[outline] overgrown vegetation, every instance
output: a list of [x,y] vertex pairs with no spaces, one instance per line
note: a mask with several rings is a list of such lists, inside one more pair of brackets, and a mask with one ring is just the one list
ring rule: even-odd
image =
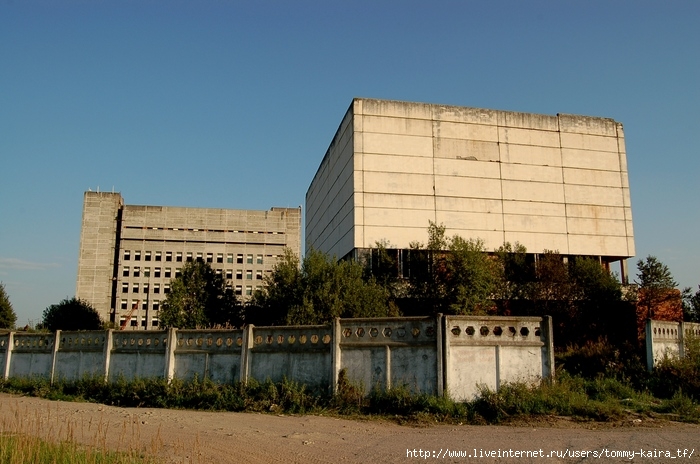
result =
[[457,402],[445,397],[413,393],[403,385],[388,390],[374,389],[368,391],[362,386],[349,381],[343,370],[339,375],[337,393],[333,395],[308,389],[305,385],[287,380],[278,383],[250,381],[246,384],[217,384],[208,380],[185,382],[174,380],[169,384],[161,379],[120,380],[112,384],[106,384],[100,379],[87,379],[76,382],[57,382],[51,386],[47,380],[8,379],[0,382],[0,390],[58,400],[90,401],[125,407],[150,407],[228,411],[245,411],[296,414],[321,414],[379,416],[402,422],[436,422],[495,424],[516,420],[528,420],[539,417],[566,416],[582,421],[614,421],[632,418],[659,418],[700,423],[700,342],[694,340],[690,342],[684,359],[666,359],[651,373],[647,373],[640,360],[602,340],[577,349],[572,348],[558,357],[560,372],[554,382],[544,381],[535,386],[518,383],[502,385],[498,393],[482,387],[477,398],[467,402]]

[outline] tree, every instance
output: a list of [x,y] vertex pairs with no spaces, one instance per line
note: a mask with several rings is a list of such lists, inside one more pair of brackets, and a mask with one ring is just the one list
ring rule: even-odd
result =
[[649,319],[654,317],[656,312],[663,307],[679,299],[675,290],[678,284],[673,278],[668,267],[655,257],[650,255],[644,260],[639,260],[637,264],[638,272],[636,283],[639,285],[638,300],[638,305],[644,318]]
[[246,312],[246,321],[258,324],[275,325],[328,324],[336,317],[383,317],[394,315],[390,309],[387,290],[380,285],[371,277],[366,281],[363,264],[351,261],[341,261],[313,249],[308,251],[301,263],[291,251],[286,250],[281,260],[275,267],[271,276],[266,278],[264,288],[255,294]]
[[700,322],[700,285],[697,292],[693,294],[690,287],[684,289],[682,294],[683,298],[683,309],[684,321],[689,322]]
[[45,328],[51,331],[64,330],[98,330],[103,329],[104,325],[97,311],[93,308],[89,302],[74,297],[69,299],[64,299],[60,303],[49,306],[44,311],[41,325]]
[[17,318],[5,288],[4,284],[0,282],[0,329],[13,329],[15,325]]
[[225,278],[214,271],[208,263],[198,261],[194,261],[186,264],[182,269],[180,275],[171,281],[171,290],[163,303],[159,318],[163,326],[187,329],[220,326],[242,326],[242,308],[231,288],[226,288]]
[[447,295],[449,303],[448,310],[453,314],[483,314],[494,308],[493,295],[497,288],[498,279],[497,262],[486,253],[483,240],[479,239],[472,239],[466,240],[456,235],[449,240],[448,253],[446,258],[447,268]]

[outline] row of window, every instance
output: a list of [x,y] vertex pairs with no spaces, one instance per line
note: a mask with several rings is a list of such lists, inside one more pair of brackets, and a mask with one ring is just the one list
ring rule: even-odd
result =
[[[129,321],[131,327],[138,327],[139,325],[139,319],[138,319],[134,317]],[[158,319],[152,319],[151,322],[151,326],[154,327],[158,327],[159,323]],[[147,325],[147,321],[145,318],[141,318],[140,321],[140,325],[145,328]],[[120,326],[124,324],[126,320],[126,316],[121,316],[119,322]]]
[[[122,277],[134,277],[139,278],[143,272],[143,277],[151,277],[151,268],[146,266],[143,270],[139,267],[133,267],[133,269],[128,266],[124,266],[122,272]],[[167,267],[161,272],[160,266],[153,269],[153,278],[160,278],[162,274],[164,278],[172,278],[172,269]],[[245,271],[246,280],[253,280],[253,270],[248,270],[236,269],[235,274],[237,280],[242,280]],[[215,272],[219,275],[225,275],[225,279],[232,280],[235,272],[231,269],[221,270],[223,269],[216,269]],[[262,280],[263,276],[263,270],[255,270],[255,276],[256,280]],[[181,268],[176,268],[174,274],[177,279],[181,274]],[[271,273],[271,269],[265,272]]]
[[[214,263],[214,258],[216,263],[224,263],[225,258],[227,263],[234,263],[234,253],[228,253],[224,259],[224,253],[217,253],[215,258],[214,253],[192,252],[175,252],[174,257],[176,262],[183,262],[183,257],[185,261],[190,262],[195,259],[198,261],[205,261],[208,263]],[[143,256],[143,261],[161,261],[164,259],[167,263],[173,261],[173,252],[168,251],[164,252],[158,251],[154,252],[148,251],[136,251],[124,250],[123,255],[123,260],[128,261],[132,260],[137,261],[141,261]],[[245,259],[246,264],[264,264],[264,257],[261,253],[256,255],[250,254],[246,254]],[[244,255],[242,254],[235,254],[235,262],[240,264],[244,263]],[[267,255],[268,258],[276,258],[276,255]]]
[[187,231],[198,232],[202,231],[207,232],[232,233],[241,233],[260,234],[283,235],[286,233],[282,231],[261,231],[239,230],[213,229],[184,228],[156,227],[146,227],[130,226],[126,226],[127,229],[154,230],[162,230],[183,231]]
[[[260,286],[256,286],[248,285],[244,287],[241,285],[232,286],[227,284],[226,289],[233,290],[236,295],[243,295],[245,290],[245,296],[251,296],[254,290],[256,291],[262,287]],[[159,284],[153,284],[153,294],[160,294],[161,288]],[[121,309],[124,310],[129,309],[128,303],[126,299],[121,299]],[[151,301],[152,309],[157,310],[159,309],[159,300],[156,299]],[[163,294],[167,294],[170,293],[170,284],[164,284],[163,289]],[[139,293],[139,287],[137,283],[132,286],[132,294]],[[128,284],[123,284],[122,289],[122,293],[128,293],[129,288]],[[133,307],[138,306],[140,300],[136,300],[132,300],[131,308],[138,309]],[[143,293],[149,293],[149,287],[146,283],[143,287]],[[141,303],[143,309],[148,309],[146,300]]]

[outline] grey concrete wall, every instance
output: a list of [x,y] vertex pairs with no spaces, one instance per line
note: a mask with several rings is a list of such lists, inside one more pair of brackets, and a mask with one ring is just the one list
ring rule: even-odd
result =
[[339,372],[345,368],[350,381],[364,387],[366,394],[375,388],[405,387],[414,392],[441,396],[446,390],[455,400],[472,399],[480,383],[497,390],[504,381],[532,381],[553,375],[553,357],[550,319],[530,318],[462,317],[434,317],[363,319],[337,319],[332,326],[246,327],[240,330],[95,331],[48,334],[9,333],[0,335],[0,366],[3,378],[39,376],[53,381],[82,379],[87,376],[100,377],[111,383],[119,379],[154,378],[191,380],[195,377],[221,383],[255,380],[280,382],[285,378],[305,385],[314,390],[336,391]]
[[498,390],[504,382],[523,382],[534,383],[545,377],[550,377],[554,375],[553,349],[550,318],[524,317],[514,318],[500,317],[444,316],[445,346],[445,389],[454,400],[471,400],[479,393],[479,386],[484,386],[492,390]]
[[333,339],[331,327],[325,326],[260,327],[249,326],[249,331],[247,361],[245,369],[249,377],[261,381],[269,379],[275,382],[281,381],[285,378],[307,385],[311,388],[316,389],[328,390],[331,382],[331,348]]
[[690,337],[700,338],[700,323],[676,322],[648,320],[646,328],[646,340],[647,366],[650,371],[655,365],[666,357],[683,357],[685,341]]
[[362,386],[367,393],[375,388],[385,389],[400,386],[406,387],[414,392],[436,394],[440,392],[441,365],[438,332],[439,322],[434,318],[383,318],[381,319],[344,319],[338,321],[336,331],[339,337],[337,370],[346,369],[348,380]]

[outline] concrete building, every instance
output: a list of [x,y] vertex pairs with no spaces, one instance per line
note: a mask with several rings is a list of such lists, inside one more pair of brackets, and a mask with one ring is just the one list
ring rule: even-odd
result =
[[88,191],[84,195],[76,296],[91,303],[104,319],[120,325],[127,321],[130,328],[154,328],[158,326],[158,310],[170,289],[170,281],[177,276],[182,266],[188,261],[201,260],[208,263],[227,280],[227,284],[245,301],[262,284],[264,276],[271,271],[286,246],[299,255],[301,251],[301,208],[272,208],[268,211],[262,211],[125,205],[121,194]]
[[605,266],[619,260],[623,281],[627,278],[626,259],[635,253],[623,126],[612,119],[561,114],[555,116],[440,105],[356,98],[350,105],[306,193],[306,245],[342,258],[352,256],[382,240],[388,241],[391,249],[407,249],[411,241],[426,242],[429,220],[446,226],[448,236],[457,234],[465,238],[482,238],[490,251],[506,242],[520,242],[533,254],[555,249],[565,256],[589,256],[599,258]]

